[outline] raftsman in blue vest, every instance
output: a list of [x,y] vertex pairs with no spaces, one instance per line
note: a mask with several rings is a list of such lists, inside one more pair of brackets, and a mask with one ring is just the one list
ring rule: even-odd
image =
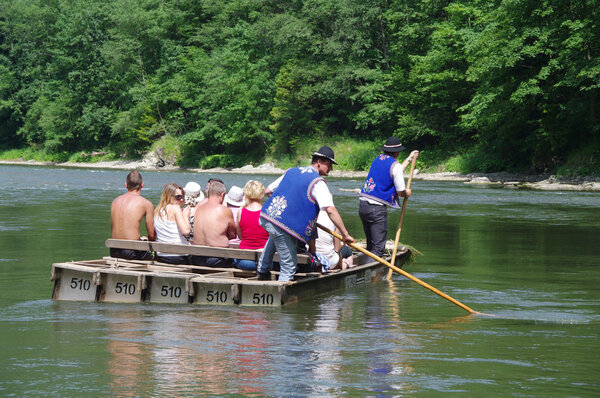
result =
[[359,196],[364,197],[395,208],[399,207],[392,174],[392,167],[397,161],[391,156],[382,154],[375,158],[370,167],[370,169],[364,185]]
[[315,199],[311,194],[312,188],[318,181],[325,181],[313,167],[309,166],[307,167],[299,167],[288,169],[279,185],[275,191],[262,207],[260,217],[271,222],[284,230],[291,235],[305,243],[311,240],[315,230],[317,217],[320,209]]

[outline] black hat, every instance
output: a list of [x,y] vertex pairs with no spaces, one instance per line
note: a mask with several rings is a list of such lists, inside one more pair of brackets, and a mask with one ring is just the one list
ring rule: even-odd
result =
[[389,152],[393,153],[398,152],[405,150],[405,147],[403,147],[398,138],[394,137],[390,137],[386,140],[385,145],[382,146],[382,151]]
[[334,159],[334,153],[333,151],[330,147],[326,146],[322,146],[318,151],[313,154],[313,156],[316,156],[324,158],[331,160],[333,164],[338,164]]

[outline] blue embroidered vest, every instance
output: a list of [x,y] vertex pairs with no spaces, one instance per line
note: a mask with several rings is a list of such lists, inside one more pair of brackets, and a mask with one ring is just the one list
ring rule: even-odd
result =
[[392,167],[397,161],[391,156],[383,154],[376,157],[372,163],[364,185],[359,196],[367,198],[392,207],[398,207],[398,200],[394,184],[392,173]]
[[309,166],[307,167],[298,167],[288,169],[279,185],[275,191],[265,203],[261,210],[260,217],[278,226],[291,235],[305,243],[312,239],[316,226],[316,220],[320,209],[315,199],[311,194],[312,188],[318,181],[325,181],[313,167]]

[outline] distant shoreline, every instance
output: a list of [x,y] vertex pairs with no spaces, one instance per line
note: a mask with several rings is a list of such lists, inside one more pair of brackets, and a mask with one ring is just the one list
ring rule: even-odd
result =
[[[583,191],[600,192],[600,178],[588,177],[563,178],[547,174],[525,174],[501,172],[497,173],[472,173],[466,174],[451,172],[429,173],[420,173],[416,169],[413,180],[436,181],[456,181],[474,185],[489,186],[501,186],[508,189],[518,189],[522,188],[529,189],[555,191]],[[286,171],[269,163],[258,166],[247,165],[240,168],[227,169],[223,168],[202,169],[194,168],[184,168],[168,165],[160,167],[145,159],[138,161],[127,161],[121,160],[90,163],[62,162],[64,163],[14,160],[0,160],[0,164],[84,168],[96,169],[101,168],[108,169],[131,170],[135,169],[142,170],[186,171],[208,173],[264,174],[271,175],[279,175]],[[330,174],[331,177],[350,178],[366,178],[367,171],[342,171],[334,169]]]

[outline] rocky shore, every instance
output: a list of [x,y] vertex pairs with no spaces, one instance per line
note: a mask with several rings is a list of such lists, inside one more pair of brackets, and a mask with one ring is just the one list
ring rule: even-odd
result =
[[[431,173],[421,173],[416,169],[413,180],[444,181],[456,181],[474,185],[489,186],[499,186],[509,189],[529,189],[555,191],[589,191],[600,192],[600,177],[582,177],[568,178],[558,177],[548,174],[522,174],[502,172],[498,173],[474,173],[464,174],[451,172]],[[9,164],[66,167],[87,168],[98,168],[128,170],[136,169],[141,170],[185,170],[194,172],[215,173],[259,174],[280,175],[285,171],[269,163],[258,166],[247,165],[239,168],[228,169],[224,168],[202,169],[189,168],[185,169],[175,166],[158,162],[150,156],[138,161],[129,161],[123,160],[88,163],[72,163],[68,162],[62,163],[10,160],[12,161],[0,161],[0,164]],[[346,171],[334,170],[330,173],[330,177],[353,178],[366,178],[367,172],[363,171]]]

